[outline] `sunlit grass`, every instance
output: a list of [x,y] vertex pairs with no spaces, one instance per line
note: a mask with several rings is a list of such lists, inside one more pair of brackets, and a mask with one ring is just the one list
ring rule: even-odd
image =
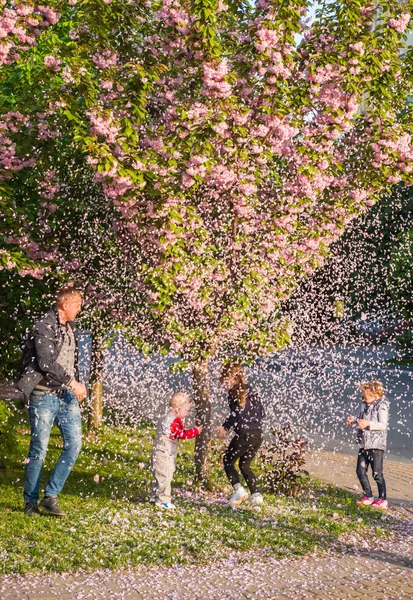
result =
[[[151,481],[149,463],[154,431],[148,424],[137,430],[104,427],[97,435],[85,435],[82,453],[60,497],[60,503],[68,515],[61,519],[45,516],[30,519],[23,514],[23,482],[24,460],[29,446],[29,431],[24,419],[18,426],[18,447],[9,468],[0,473],[0,498],[2,517],[0,521],[0,569],[2,573],[38,571],[70,571],[84,569],[132,567],[139,564],[164,564],[204,562],[223,558],[233,551],[260,550],[277,557],[304,555],[343,547],[339,538],[353,531],[357,520],[357,530],[369,527],[369,537],[382,532],[383,523],[376,511],[356,509],[352,494],[310,480],[306,481],[304,494],[296,498],[265,496],[266,506],[259,512],[244,508],[233,512],[227,505],[225,496],[230,490],[221,466],[220,450],[215,449],[209,492],[204,492],[194,486],[192,460],[193,442],[181,442],[174,488],[175,511],[162,511],[149,504]],[[58,456],[61,442],[57,430],[53,430],[43,476],[43,485]]]

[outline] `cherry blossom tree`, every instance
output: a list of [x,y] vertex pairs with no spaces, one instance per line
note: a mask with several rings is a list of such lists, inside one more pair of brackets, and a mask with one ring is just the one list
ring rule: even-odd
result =
[[[325,2],[312,23],[305,22],[309,4],[304,0],[260,0],[256,3],[218,0],[107,1],[79,1],[62,11],[62,18],[39,37],[36,50],[27,50],[8,71],[10,79],[24,72],[25,87],[30,77],[42,91],[36,101],[43,109],[18,105],[18,117],[9,110],[3,121],[4,147],[9,146],[45,203],[57,202],[71,169],[56,168],[56,151],[65,132],[116,215],[112,223],[119,254],[128,265],[124,291],[115,284],[122,301],[121,322],[130,339],[145,352],[171,352],[193,371],[198,420],[207,425],[196,443],[198,476],[205,472],[208,442],[211,436],[208,367],[210,360],[252,359],[283,348],[289,341],[290,323],[282,307],[300,280],[324,263],[329,247],[353,218],[369,208],[396,183],[412,184],[412,115],[406,103],[412,86],[412,50],[405,47],[412,3],[384,1],[362,5],[359,1]],[[14,243],[14,252],[31,243],[28,224],[24,226],[25,243]],[[102,293],[111,294],[111,284]]]

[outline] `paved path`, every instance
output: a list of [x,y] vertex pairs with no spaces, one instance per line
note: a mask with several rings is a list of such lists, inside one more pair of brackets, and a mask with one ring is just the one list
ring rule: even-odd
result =
[[[302,600],[306,599],[333,600],[413,600],[413,464],[390,461],[386,463],[386,475],[392,507],[386,517],[391,524],[391,535],[374,548],[369,548],[368,540],[349,549],[348,543],[343,545],[344,554],[332,554],[295,559],[276,560],[255,553],[235,554],[223,562],[202,566],[168,568],[164,567],[139,568],[133,571],[103,572],[68,574],[9,576],[0,578],[0,600],[245,600]],[[354,456],[315,451],[308,460],[308,469],[316,477],[355,491]]]
[[[306,461],[306,469],[315,477],[343,488],[350,491],[361,493],[361,489],[355,472],[356,464],[356,450],[354,455],[321,451],[312,451]],[[384,461],[384,474],[386,482],[387,492],[388,498],[391,505],[401,506],[413,508],[413,461],[400,461],[389,459]],[[373,493],[376,493],[377,489],[374,482],[370,476]]]
[[[146,569],[140,568],[132,572],[96,572],[90,575],[58,575],[20,578],[15,576],[6,578],[0,584],[0,599],[5,600],[81,600],[88,599],[133,600],[290,600],[313,599],[338,600],[383,600],[413,599],[413,559],[402,555],[406,548],[403,544],[403,551],[398,553],[379,551],[372,553],[360,552],[356,555],[333,556],[281,561],[258,559],[250,563],[238,564],[235,557],[223,563],[201,567],[153,568]],[[413,549],[410,538],[410,550]]]

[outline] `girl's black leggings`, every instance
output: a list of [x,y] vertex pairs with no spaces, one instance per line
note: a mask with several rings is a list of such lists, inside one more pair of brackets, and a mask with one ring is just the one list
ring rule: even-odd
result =
[[357,467],[356,471],[365,496],[369,497],[373,497],[373,494],[367,473],[368,467],[370,464],[373,475],[373,477],[377,484],[379,499],[386,499],[386,486],[383,474],[383,465],[384,451],[379,449],[360,449],[358,454]]
[[262,444],[263,438],[261,430],[246,430],[236,433],[229,445],[223,460],[225,471],[230,482],[233,486],[240,482],[239,475],[235,467],[235,463],[239,458],[239,468],[246,482],[251,494],[259,492],[257,484],[257,479],[250,467],[252,461]]

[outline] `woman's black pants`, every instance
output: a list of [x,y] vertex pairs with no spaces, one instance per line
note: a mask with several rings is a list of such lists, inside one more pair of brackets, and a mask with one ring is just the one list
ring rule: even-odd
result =
[[257,484],[257,479],[250,466],[253,459],[256,455],[263,441],[262,430],[245,430],[236,433],[229,445],[223,460],[225,471],[230,482],[233,485],[240,483],[239,475],[235,467],[235,463],[239,458],[239,468],[246,482],[251,494],[259,492]]

